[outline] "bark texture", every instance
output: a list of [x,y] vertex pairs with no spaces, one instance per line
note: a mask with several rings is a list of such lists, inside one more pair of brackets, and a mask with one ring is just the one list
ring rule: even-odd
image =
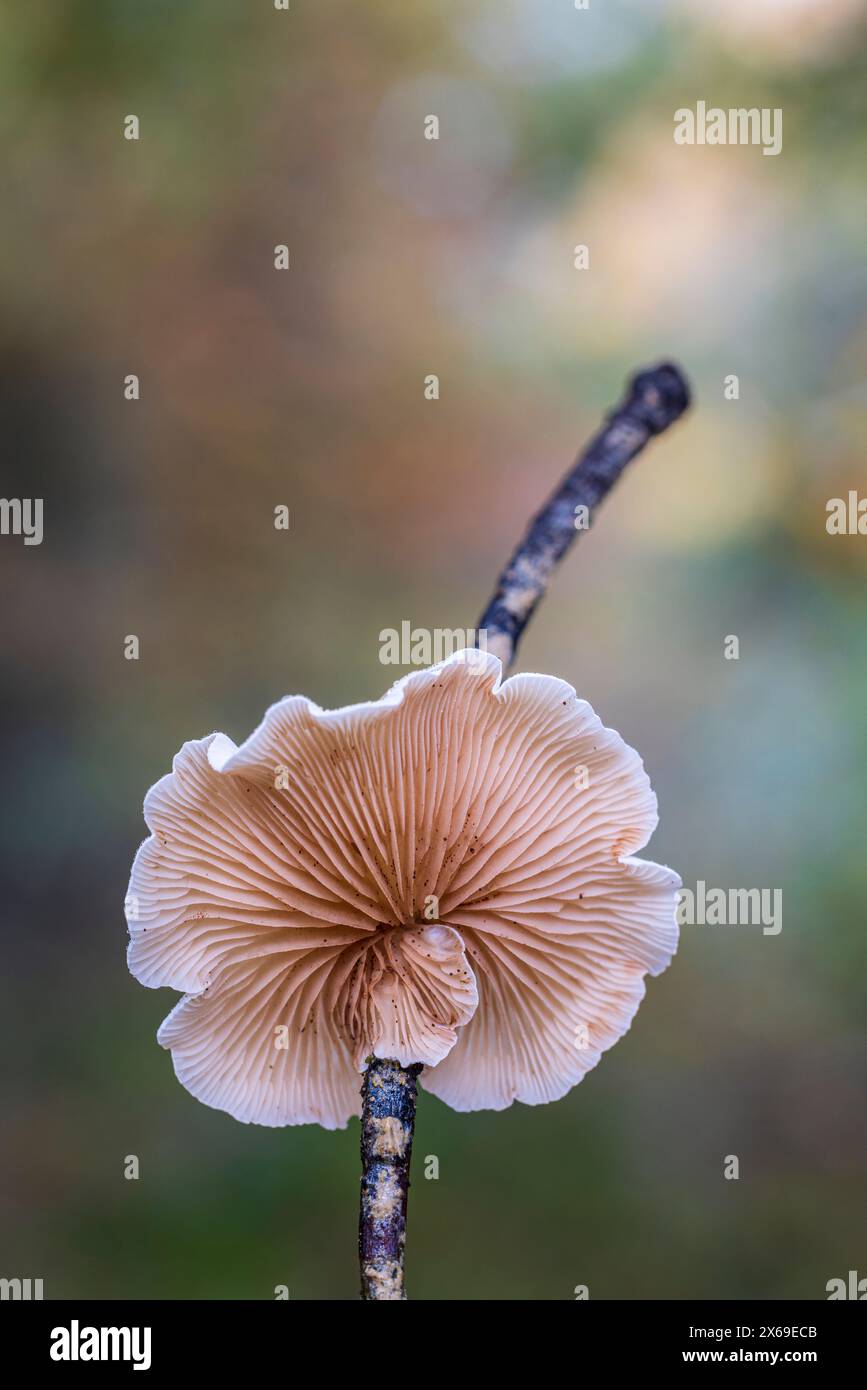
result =
[[538,512],[499,578],[493,597],[479,620],[477,629],[486,633],[486,649],[501,658],[505,669],[509,667],[524,629],[547,588],[553,570],[583,529],[576,525],[576,507],[586,506],[590,517],[626,467],[653,436],[665,430],[687,409],[690,399],[689,388],[679,367],[666,363],[636,374],[629,382],[624,400],[613,410],[544,507]]
[[359,1233],[359,1252],[361,1275],[361,1295],[364,1300],[401,1300],[406,1299],[404,1269],[406,1217],[418,1077],[422,1065],[403,1068],[396,1061],[371,1058],[364,1076],[362,1090],[361,1152],[362,1167]]

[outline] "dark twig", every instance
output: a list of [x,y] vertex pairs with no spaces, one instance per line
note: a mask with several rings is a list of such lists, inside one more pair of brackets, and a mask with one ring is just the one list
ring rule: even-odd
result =
[[406,1215],[416,1102],[416,1079],[421,1069],[420,1064],[403,1068],[395,1061],[372,1058],[364,1075],[362,1089],[361,1155],[362,1165],[359,1246],[362,1298],[366,1300],[401,1300],[406,1298],[404,1279],[404,1254]]
[[651,437],[665,430],[689,407],[689,387],[680,369],[668,363],[637,373],[630,381],[624,400],[614,409],[545,506],[539,511],[500,577],[493,596],[478,623],[478,631],[486,633],[486,646],[509,667],[524,629],[547,588],[551,574],[581,530],[584,517],[576,508],[587,507],[587,519],[610,490],[628,463],[645,447]]
[[[546,588],[552,572],[578,534],[576,507],[586,506],[589,515],[610,490],[630,460],[642,450],[652,436],[666,430],[689,406],[689,388],[678,367],[665,363],[633,376],[623,402],[613,411],[544,508],[538,513],[503,573],[477,628],[486,633],[486,648],[501,657],[505,668],[511,664],[519,640]],[[361,1158],[362,1166],[359,1242],[362,1299],[371,1300],[405,1300],[404,1255],[407,1200],[416,1103],[416,1081],[422,1066],[401,1067],[396,1061],[371,1059],[362,1084]]]

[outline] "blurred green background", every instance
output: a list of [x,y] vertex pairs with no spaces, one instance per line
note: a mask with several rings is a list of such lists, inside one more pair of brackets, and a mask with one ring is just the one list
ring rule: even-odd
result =
[[[44,1278],[46,1297],[268,1297],[283,1283],[294,1298],[354,1298],[358,1128],[259,1130],[202,1107],[180,1087],[154,1033],[176,996],[143,990],[127,975],[122,907],[132,854],[145,833],[140,801],[184,740],[219,728],[240,741],[281,694],[303,692],[326,707],[378,696],[402,671],[378,662],[382,628],[473,626],[512,544],[633,369],[667,356],[682,362],[696,389],[694,412],[637,463],[565,565],[524,641],[518,667],[564,676],[645,756],[662,816],[647,854],[710,886],[783,888],[783,930],[686,927],[675,963],[650,989],[632,1030],[573,1093],[552,1106],[459,1116],[422,1094],[409,1225],[409,1292],[416,1298],[568,1299],[582,1282],[594,1297],[824,1298],[827,1280],[867,1266],[866,853],[867,539],[826,534],[826,500],[867,486],[865,0],[611,0],[577,13],[570,0],[293,0],[288,15],[265,0],[57,0],[0,14],[5,255],[0,262],[0,353],[5,495],[45,498],[45,543],[2,537],[4,1131],[1,1275]],[[673,112],[696,104],[783,108],[783,152],[674,145]],[[274,244],[290,246],[290,271],[274,271]],[[124,401],[123,378],[140,375],[141,400]],[[590,271],[573,269],[575,244],[590,246]],[[740,1181],[723,1180],[725,1155],[740,1156]],[[142,122],[137,144],[121,137],[127,113]],[[124,636],[140,636],[141,660],[124,660]],[[422,139],[429,113],[440,115],[440,142]],[[740,375],[740,400],[723,399],[726,374]],[[141,1180],[123,1179],[127,1154],[140,1156]],[[427,374],[440,375],[440,400],[423,399]],[[740,637],[740,661],[723,659],[726,635]],[[289,533],[272,526],[277,504],[291,510]],[[440,1161],[439,1181],[422,1177],[429,1154]]]

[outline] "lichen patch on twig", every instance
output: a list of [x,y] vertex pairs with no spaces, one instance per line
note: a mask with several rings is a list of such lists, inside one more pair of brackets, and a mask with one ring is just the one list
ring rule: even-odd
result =
[[368,1215],[373,1222],[388,1222],[394,1219],[404,1195],[404,1190],[396,1173],[390,1168],[384,1168],[377,1173],[374,1193],[368,1200]]
[[375,1157],[402,1157],[405,1152],[409,1137],[403,1123],[392,1115],[383,1117],[372,1117],[372,1151]]
[[402,1263],[387,1261],[380,1264],[371,1262],[362,1267],[362,1280],[372,1292],[365,1296],[376,1301],[396,1301],[405,1299],[403,1272]]

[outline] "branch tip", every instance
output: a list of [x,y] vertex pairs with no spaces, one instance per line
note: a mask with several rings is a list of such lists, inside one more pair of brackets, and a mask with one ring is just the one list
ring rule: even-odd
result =
[[592,513],[617,481],[627,464],[644,448],[650,439],[672,425],[690,405],[690,390],[684,374],[674,363],[664,362],[635,374],[629,381],[624,399],[611,411],[599,432],[593,437],[543,509],[537,514],[501,575],[493,595],[477,625],[477,632],[485,634],[486,648],[500,657],[505,668],[511,664],[524,629],[544,594],[553,570],[582,530],[588,529]]

